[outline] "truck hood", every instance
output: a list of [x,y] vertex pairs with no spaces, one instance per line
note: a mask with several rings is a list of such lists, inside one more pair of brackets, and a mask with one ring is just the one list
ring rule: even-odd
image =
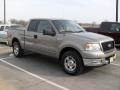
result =
[[73,33],[69,34],[77,38],[87,39],[88,40],[96,42],[95,41],[97,42],[100,41],[109,40],[113,40],[113,39],[107,36],[106,36],[99,34],[88,32],[83,32],[81,33]]

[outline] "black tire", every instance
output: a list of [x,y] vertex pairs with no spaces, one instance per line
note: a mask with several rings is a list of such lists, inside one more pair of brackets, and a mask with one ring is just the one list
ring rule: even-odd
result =
[[[69,51],[65,52],[62,56],[61,61],[63,69],[66,73],[70,75],[74,75],[81,74],[84,70],[84,66],[82,57],[79,55],[81,54],[79,54],[75,51]],[[72,66],[73,70],[70,71],[68,68],[69,68],[69,65],[71,63],[76,63],[75,64],[74,66],[74,64],[72,65],[73,67]],[[71,59],[71,61],[70,63],[70,61],[70,60],[67,60],[67,58]],[[73,58],[73,62],[72,61]],[[67,64],[68,62],[69,64]],[[68,66],[68,67],[67,68],[67,66]]]
[[13,42],[13,53],[15,57],[19,57],[23,56],[23,53],[24,51],[21,47],[19,42]]

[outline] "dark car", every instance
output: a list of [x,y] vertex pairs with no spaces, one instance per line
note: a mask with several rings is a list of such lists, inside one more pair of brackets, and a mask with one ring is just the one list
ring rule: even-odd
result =
[[102,25],[101,23],[100,28],[84,28],[89,32],[93,32],[101,34],[112,37],[115,41],[115,45],[120,47],[120,23],[114,22],[102,22]]

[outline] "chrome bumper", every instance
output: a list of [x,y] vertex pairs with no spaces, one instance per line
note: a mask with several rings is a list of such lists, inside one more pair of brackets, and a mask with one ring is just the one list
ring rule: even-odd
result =
[[[84,53],[83,60],[85,66],[99,66],[108,64],[113,62],[116,58],[116,50],[113,51],[109,53],[105,53],[101,51],[102,52],[93,52],[89,53],[89,52]],[[111,58],[114,60],[110,61],[110,59]]]

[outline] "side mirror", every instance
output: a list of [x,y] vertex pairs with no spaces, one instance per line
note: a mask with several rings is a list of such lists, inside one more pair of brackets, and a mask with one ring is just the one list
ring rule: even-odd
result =
[[43,35],[46,35],[55,36],[56,33],[52,30],[45,30],[44,28],[43,33]]

